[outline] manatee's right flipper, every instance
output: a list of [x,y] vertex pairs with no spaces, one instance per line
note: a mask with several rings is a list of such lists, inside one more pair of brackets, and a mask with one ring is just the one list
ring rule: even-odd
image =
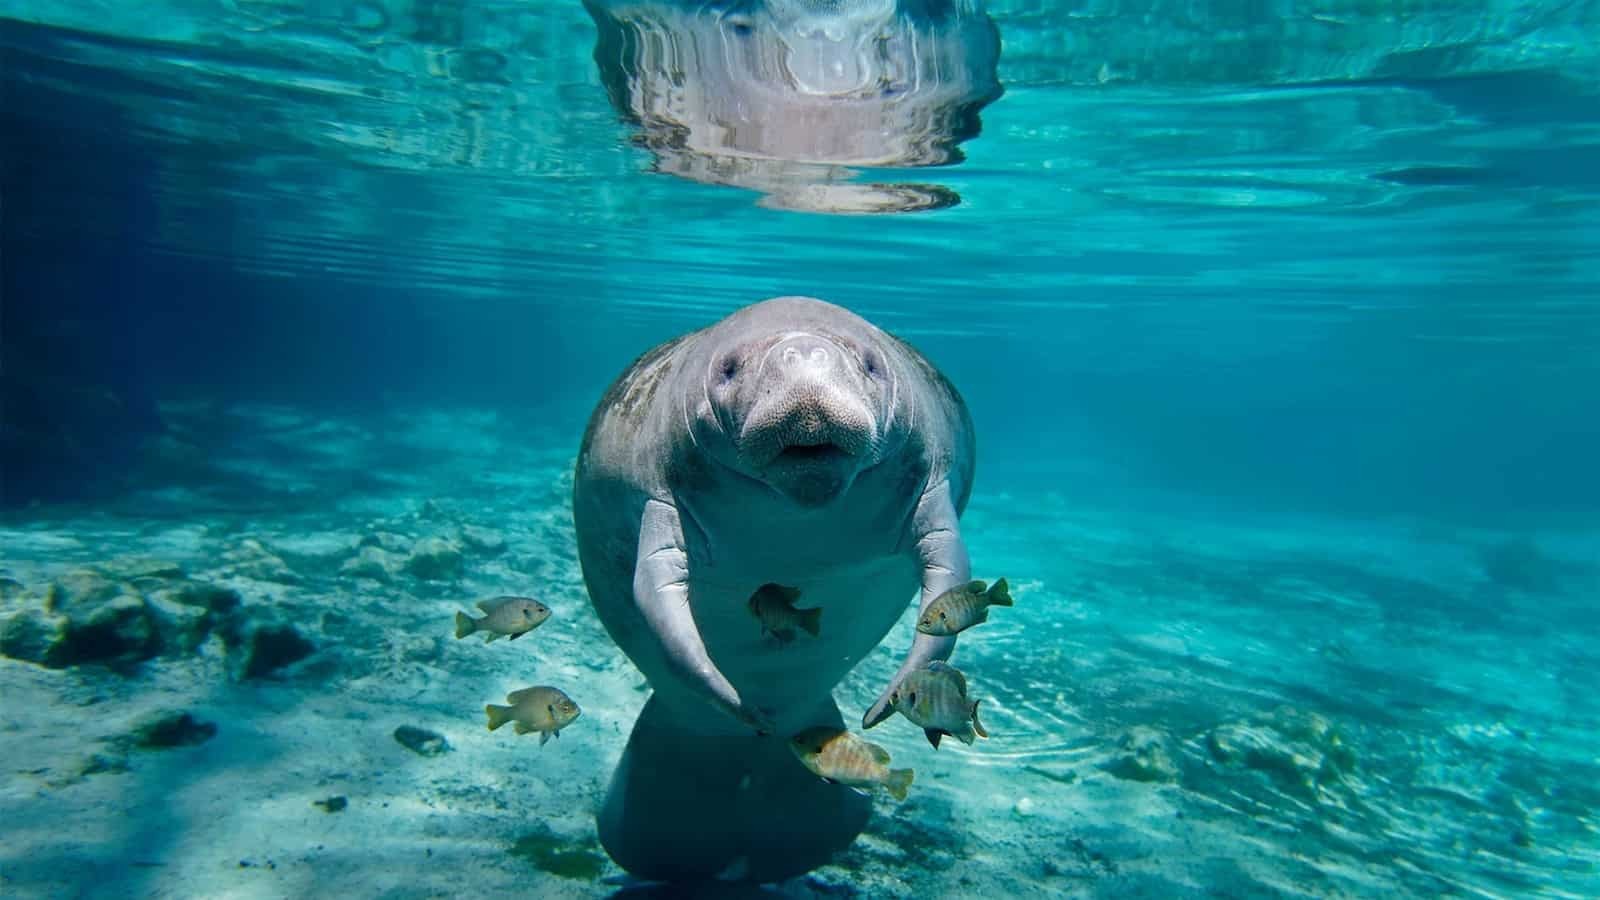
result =
[[[683,730],[684,721],[694,713],[655,694],[642,709],[614,775],[598,820],[599,840],[615,862],[636,877],[669,881],[695,881],[734,877],[756,882],[781,881],[818,867],[852,843],[867,823],[873,801],[846,786],[824,782],[802,766],[781,735],[705,735]],[[830,700],[806,721],[819,725],[844,726],[837,708]]]
[[[921,571],[922,587],[918,615],[924,613],[935,599],[947,591],[970,581],[969,557],[959,531],[958,516],[948,481],[940,481],[927,487],[919,501],[912,517],[912,537]],[[910,650],[897,671],[874,704],[863,717],[863,728],[871,728],[894,714],[890,696],[908,674],[934,661],[948,659],[957,643],[955,636],[937,636],[916,632]]]
[[705,698],[762,734],[772,729],[770,718],[759,710],[745,706],[732,684],[711,660],[692,614],[688,593],[688,565],[679,510],[665,501],[653,498],[647,501],[641,523],[633,584],[633,596],[638,609],[661,645],[668,663]]

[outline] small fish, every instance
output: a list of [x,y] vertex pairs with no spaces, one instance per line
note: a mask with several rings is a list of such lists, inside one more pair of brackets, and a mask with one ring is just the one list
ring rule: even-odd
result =
[[751,614],[761,622],[763,636],[771,633],[782,645],[794,640],[796,626],[815,637],[820,633],[821,608],[795,609],[794,604],[801,594],[799,589],[770,583],[762,586],[751,596],[748,606]]
[[581,711],[577,704],[559,689],[547,686],[536,686],[512,692],[506,696],[509,707],[491,704],[485,706],[488,722],[488,729],[492,731],[509,722],[514,722],[514,730],[519,735],[537,731],[540,735],[539,743],[541,747],[552,737],[559,737],[560,730],[579,718]]
[[539,626],[551,616],[551,611],[546,605],[530,598],[510,596],[502,596],[478,602],[477,607],[486,614],[483,618],[474,619],[464,613],[457,612],[455,618],[455,637],[459,639],[481,631],[488,633],[485,643],[491,642],[502,636],[508,636],[513,640]]
[[966,679],[960,671],[943,661],[933,661],[923,668],[909,673],[889,696],[892,707],[918,726],[922,727],[931,745],[937,750],[943,735],[948,734],[970,746],[978,735],[987,739],[988,735],[978,717],[979,701],[968,700]]
[[975,580],[948,590],[935,599],[919,618],[916,627],[917,632],[937,636],[951,636],[988,620],[988,606],[1013,606],[1006,580],[1002,577],[991,587],[981,580]]
[[843,729],[831,726],[820,726],[807,729],[789,740],[790,749],[807,769],[827,781],[844,785],[865,794],[871,786],[881,786],[897,800],[905,800],[914,776],[914,769],[889,769],[890,755],[886,750]]

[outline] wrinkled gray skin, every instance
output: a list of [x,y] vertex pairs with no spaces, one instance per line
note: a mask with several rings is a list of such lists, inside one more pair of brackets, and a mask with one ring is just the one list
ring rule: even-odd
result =
[[[788,877],[813,867],[853,840],[866,820],[866,798],[808,776],[783,743],[808,726],[839,722],[830,692],[847,671],[878,644],[920,588],[920,607],[971,576],[957,521],[970,490],[974,455],[972,427],[959,394],[917,351],[844,309],[811,298],[766,300],[644,354],[612,385],[592,417],[577,466],[574,501],[581,564],[594,606],[609,633],[646,676],[654,693],[634,730],[600,817],[600,839],[620,865],[645,878],[693,878],[728,872],[760,880]],[[768,582],[799,588],[801,604],[825,609],[818,638],[775,646],[746,609],[751,594]],[[889,694],[905,673],[950,654],[956,640],[918,634],[898,673],[863,719],[866,728],[890,716]]]
[[960,199],[946,188],[913,184],[846,184],[854,174],[844,166],[906,167],[939,165],[961,160],[957,145],[980,131],[979,110],[1002,94],[996,73],[999,35],[979,0],[584,0],[600,32],[594,56],[614,107],[640,129],[639,140],[654,152],[657,170],[699,181],[763,191],[764,205],[819,211],[858,212],[902,211],[953,205]]

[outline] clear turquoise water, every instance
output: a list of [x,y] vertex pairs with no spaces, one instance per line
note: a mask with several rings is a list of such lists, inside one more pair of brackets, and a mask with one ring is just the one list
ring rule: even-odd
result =
[[[1011,715],[1012,743],[989,742],[971,765],[1020,768],[1074,759],[1140,725],[1174,734],[1186,791],[1223,820],[1261,822],[1254,838],[1282,855],[1342,860],[1365,873],[1233,881],[1226,867],[1193,869],[1186,891],[1584,896],[1596,893],[1597,658],[1593,647],[1600,546],[1600,6],[1593,3],[1371,2],[1190,3],[992,2],[1003,91],[955,166],[863,175],[944,185],[962,202],[933,212],[847,216],[766,209],[755,192],[664,175],[609,103],[594,60],[595,25],[578,2],[0,3],[6,303],[14,340],[70,321],[92,337],[76,366],[136,379],[157,400],[271,401],[353,416],[425,406],[489,407],[572,440],[608,379],[644,348],[767,295],[806,293],[848,306],[918,345],[959,385],[977,420],[982,454],[968,531],[980,566],[1039,582],[1038,600],[969,659]],[[1362,753],[1361,785],[1308,800],[1271,777],[1214,782],[1206,735],[1283,701],[1332,717]],[[1093,885],[1040,881],[1042,892],[1082,893]]]

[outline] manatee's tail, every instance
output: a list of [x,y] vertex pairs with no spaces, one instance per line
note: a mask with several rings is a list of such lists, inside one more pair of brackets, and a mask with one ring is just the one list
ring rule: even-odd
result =
[[[759,883],[785,880],[818,867],[853,842],[868,820],[872,800],[849,788],[821,781],[801,764],[786,744],[788,735],[704,734],[682,729],[693,717],[654,694],[640,713],[614,776],[597,821],[600,841],[615,862],[637,878],[683,882],[735,877]],[[831,699],[806,720],[808,725],[844,725]]]
[[1005,578],[1001,578],[987,590],[985,597],[987,605],[1010,607],[1014,605],[1010,595],[1008,586]]
[[798,625],[814,637],[820,635],[820,620],[822,613],[822,607],[798,611]]
[[488,704],[485,708],[487,716],[487,724],[488,730],[493,731],[510,721],[513,711],[513,707]]
[[892,797],[899,801],[903,801],[907,798],[909,788],[913,782],[914,770],[910,768],[890,770],[884,787]]
[[458,611],[455,615],[455,638],[460,639],[469,636],[477,630],[475,621],[465,614]]

